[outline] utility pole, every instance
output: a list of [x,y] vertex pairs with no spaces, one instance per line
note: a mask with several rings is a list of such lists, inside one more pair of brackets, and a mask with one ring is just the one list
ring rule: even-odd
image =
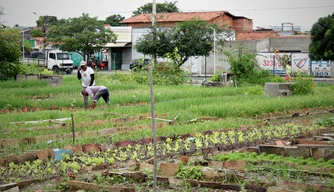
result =
[[214,36],[214,71],[213,75],[217,74],[216,73],[216,29],[212,27],[208,27],[211,28],[213,30]]
[[43,19],[43,29],[42,27],[43,35],[43,51],[45,59],[44,62],[45,67],[47,67],[47,59],[48,57],[46,51],[46,40],[47,24],[47,16],[44,16]]
[[27,30],[23,30],[22,33],[22,50],[23,48],[22,53],[22,64],[24,64],[25,52],[25,44],[24,46],[25,40],[25,32],[28,31],[29,31],[29,29]]
[[[151,106],[152,120],[153,141],[154,149],[154,161],[153,180],[153,191],[156,192],[157,190],[157,151],[156,142],[157,144],[156,133],[155,115],[154,104],[154,100],[153,81],[153,76],[152,72],[153,68],[153,64],[155,63],[156,59],[156,55],[153,55],[153,57],[151,61],[149,69],[150,81]],[[156,36],[156,0],[153,0],[152,13],[152,20],[153,36],[155,42]]]
[[24,55],[25,49],[24,45],[25,37],[24,38],[25,34],[24,35],[25,31],[23,31],[22,36],[22,45],[23,49],[22,54],[22,64],[24,64]]
[[47,24],[46,26],[47,20],[47,16],[44,16],[43,19],[43,26],[42,30],[43,34],[43,51],[45,55],[46,49],[46,36]]

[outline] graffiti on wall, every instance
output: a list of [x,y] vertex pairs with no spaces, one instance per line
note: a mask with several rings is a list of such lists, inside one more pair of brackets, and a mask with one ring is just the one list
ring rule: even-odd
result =
[[313,76],[326,77],[332,76],[331,75],[331,61],[310,61],[309,63],[311,70],[310,74]]
[[[330,77],[331,75],[331,61],[313,61],[309,59],[308,53],[284,53],[287,54],[291,54],[291,58],[292,70],[293,73],[302,73],[313,76],[320,77]],[[283,75],[286,73],[283,66],[282,66],[277,58],[283,55],[283,53],[261,53],[257,56],[257,60],[259,65],[262,69],[270,71],[271,75],[273,72],[274,74]]]
[[272,75],[272,73],[280,75],[284,75],[286,73],[284,68],[281,64],[278,58],[279,57],[284,54],[278,53],[259,53],[256,58],[260,67],[265,70],[268,70]]

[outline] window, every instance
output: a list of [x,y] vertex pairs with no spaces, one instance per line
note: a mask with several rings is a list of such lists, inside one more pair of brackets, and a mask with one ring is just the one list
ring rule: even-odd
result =
[[69,60],[70,58],[69,54],[67,53],[57,53],[57,60]]
[[49,54],[50,59],[56,59],[55,53],[50,53],[50,56]]

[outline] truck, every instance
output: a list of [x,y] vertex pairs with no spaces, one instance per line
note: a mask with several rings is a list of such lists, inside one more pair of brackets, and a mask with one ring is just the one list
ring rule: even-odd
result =
[[69,53],[59,50],[47,50],[45,56],[45,65],[47,69],[52,70],[57,73],[61,72],[59,71],[66,72],[67,74],[71,74],[73,70],[73,61],[72,61]]

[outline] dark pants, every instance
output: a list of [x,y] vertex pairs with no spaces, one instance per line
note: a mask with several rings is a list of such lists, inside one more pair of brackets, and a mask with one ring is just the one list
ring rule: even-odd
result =
[[109,97],[109,93],[108,89],[105,89],[98,91],[95,95],[94,99],[92,99],[97,101],[102,97],[107,104],[109,105],[110,104]]

